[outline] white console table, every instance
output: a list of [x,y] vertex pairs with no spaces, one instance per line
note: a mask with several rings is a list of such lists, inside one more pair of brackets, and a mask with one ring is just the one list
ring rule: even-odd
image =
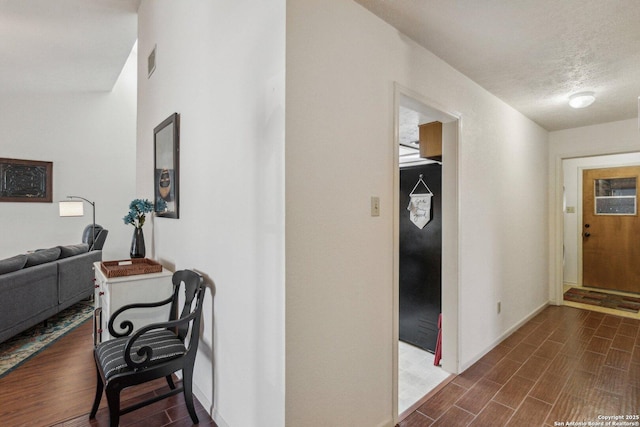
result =
[[[121,307],[127,304],[157,302],[170,297],[173,293],[172,272],[163,267],[163,272],[107,278],[100,266],[100,262],[95,262],[94,266],[95,276],[95,287],[94,344],[114,338],[108,332],[108,323],[113,313]],[[168,321],[169,317],[170,303],[161,307],[128,310],[119,316],[114,325],[116,331],[120,330],[119,323],[124,320],[133,321],[134,331],[141,327],[152,323]]]

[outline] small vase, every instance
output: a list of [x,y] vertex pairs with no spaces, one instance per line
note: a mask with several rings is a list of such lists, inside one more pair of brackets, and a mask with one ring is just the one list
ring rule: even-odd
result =
[[145,248],[145,244],[143,230],[141,227],[139,228],[136,227],[132,239],[130,253],[130,258],[144,258],[146,252]]

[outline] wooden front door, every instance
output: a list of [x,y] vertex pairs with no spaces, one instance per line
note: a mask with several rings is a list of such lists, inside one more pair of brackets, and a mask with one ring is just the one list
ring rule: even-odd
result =
[[583,286],[640,293],[640,223],[638,215],[637,190],[640,180],[640,166],[583,170],[583,211],[582,234],[583,262]]

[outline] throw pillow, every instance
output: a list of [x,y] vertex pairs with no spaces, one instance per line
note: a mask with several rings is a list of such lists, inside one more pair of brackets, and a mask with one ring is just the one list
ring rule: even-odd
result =
[[77,255],[88,252],[89,245],[85,243],[80,244],[63,246],[58,246],[60,252],[59,259],[61,259]]
[[57,260],[60,254],[60,249],[57,247],[53,248],[39,250],[35,252],[27,254],[27,261],[25,267],[29,267],[53,261]]
[[8,273],[22,269],[25,265],[27,260],[27,256],[23,254],[17,255],[0,261],[0,274],[4,274]]

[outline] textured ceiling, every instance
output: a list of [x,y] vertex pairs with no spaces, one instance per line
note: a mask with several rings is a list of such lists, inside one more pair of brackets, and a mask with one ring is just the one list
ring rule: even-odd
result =
[[[355,0],[494,94],[548,130],[557,130],[637,117],[640,92],[640,0]],[[0,0],[0,91],[104,91],[112,88],[136,39],[136,12],[141,0]],[[567,106],[568,95],[579,91],[595,91],[598,100],[590,107],[579,111]]]
[[137,10],[141,0],[0,0],[0,92],[107,91],[111,90],[137,38]]
[[[640,1],[635,0],[355,0],[470,78],[548,130],[557,130],[638,117],[638,98],[640,94]],[[594,91],[598,100],[591,106],[580,110],[571,109],[567,103],[570,94],[582,91]]]

